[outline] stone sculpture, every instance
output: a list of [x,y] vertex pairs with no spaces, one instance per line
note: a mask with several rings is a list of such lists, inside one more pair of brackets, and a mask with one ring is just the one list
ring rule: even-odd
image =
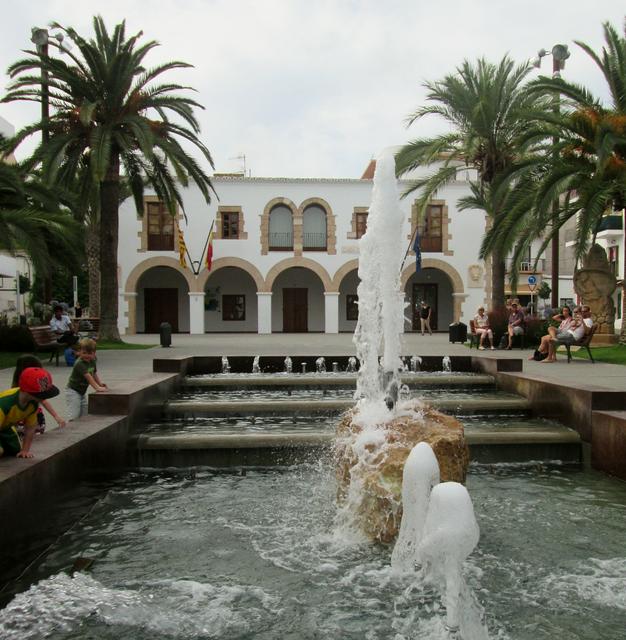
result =
[[593,342],[613,343],[616,339],[614,327],[615,315],[615,307],[611,296],[615,289],[617,284],[615,276],[610,268],[604,248],[597,244],[594,244],[584,259],[582,268],[576,270],[574,276],[574,287],[583,304],[590,306],[593,322],[598,326]]

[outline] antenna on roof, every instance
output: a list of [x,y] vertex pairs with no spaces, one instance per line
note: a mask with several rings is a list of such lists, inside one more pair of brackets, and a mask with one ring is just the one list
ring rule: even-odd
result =
[[245,178],[247,176],[249,172],[247,171],[246,162],[246,154],[242,153],[238,155],[229,159],[234,160],[239,160],[242,164],[242,174]]

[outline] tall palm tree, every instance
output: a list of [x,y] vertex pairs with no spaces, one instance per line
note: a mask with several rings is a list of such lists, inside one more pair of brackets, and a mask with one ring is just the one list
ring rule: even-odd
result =
[[32,158],[41,163],[52,181],[57,179],[59,171],[78,173],[82,162],[86,162],[100,205],[100,222],[99,226],[101,274],[100,293],[100,333],[103,339],[119,340],[117,262],[121,176],[125,174],[131,187],[137,211],[142,213],[144,180],[151,185],[174,216],[177,205],[183,206],[180,187],[194,181],[208,203],[212,187],[208,174],[180,142],[198,151],[201,157],[213,166],[210,152],[198,137],[200,129],[193,111],[202,106],[188,96],[174,93],[189,88],[161,80],[162,74],[191,66],[182,62],[167,62],[148,69],[144,64],[145,57],[158,44],[154,41],[141,43],[142,32],[127,38],[124,21],[109,33],[102,18],[98,16],[93,19],[94,37],[86,40],[71,28],[54,23],[75,45],[63,58],[30,52],[31,56],[15,63],[8,70],[13,80],[4,101],[27,100],[42,101],[41,72],[47,73],[52,113],[49,119],[25,128],[15,136],[13,145],[46,128],[50,135],[49,143],[39,145]]
[[[425,83],[428,104],[418,109],[409,119],[408,126],[428,115],[440,116],[448,124],[450,131],[431,138],[413,140],[403,147],[396,156],[398,175],[407,175],[420,166],[440,165],[432,175],[412,181],[405,195],[419,190],[418,206],[423,211],[437,190],[457,179],[458,172],[465,172],[468,167],[476,170],[478,176],[473,186],[479,201],[499,174],[507,169],[519,153],[518,139],[523,132],[524,123],[520,116],[543,99],[528,94],[524,89],[524,82],[530,70],[529,64],[516,65],[507,55],[496,65],[481,59],[473,64],[465,60],[455,74],[445,76],[442,80]],[[504,287],[506,270],[504,253],[495,248],[492,255],[491,307],[501,306],[504,301]],[[498,207],[485,212],[495,221],[503,213]]]
[[[530,84],[530,90],[548,95],[558,93],[565,107],[560,114],[538,114],[535,126],[529,126],[527,136],[558,140],[556,144],[548,143],[518,166],[512,169],[504,181],[517,180],[527,172],[532,172],[533,180],[525,182],[525,198],[531,197],[531,204],[524,210],[512,207],[491,231],[487,243],[505,243],[517,238],[518,248],[541,234],[553,199],[561,198],[556,229],[571,219],[576,219],[576,260],[583,257],[604,216],[614,211],[622,211],[626,205],[626,37],[619,34],[609,23],[604,23],[605,45],[600,56],[582,41],[575,43],[592,58],[606,80],[611,102],[606,105],[582,86],[559,79],[542,78]],[[513,218],[524,217],[526,235],[516,238],[510,227]],[[623,300],[621,342],[626,343],[626,295],[621,295]]]

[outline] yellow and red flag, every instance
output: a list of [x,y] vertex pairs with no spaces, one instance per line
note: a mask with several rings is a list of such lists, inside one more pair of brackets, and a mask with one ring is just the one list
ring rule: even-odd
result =
[[206,256],[206,266],[209,271],[211,270],[213,255],[213,230],[212,228],[209,235]]
[[177,223],[178,233],[178,238],[179,260],[180,264],[182,268],[187,268],[187,262],[186,257],[187,249],[182,230],[181,230],[179,225]]

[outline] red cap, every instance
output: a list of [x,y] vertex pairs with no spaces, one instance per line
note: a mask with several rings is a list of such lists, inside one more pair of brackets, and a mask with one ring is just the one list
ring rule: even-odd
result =
[[19,385],[20,391],[24,392],[40,400],[52,398],[59,394],[59,389],[52,384],[52,378],[49,372],[42,368],[38,367],[28,367],[22,372],[19,379]]

